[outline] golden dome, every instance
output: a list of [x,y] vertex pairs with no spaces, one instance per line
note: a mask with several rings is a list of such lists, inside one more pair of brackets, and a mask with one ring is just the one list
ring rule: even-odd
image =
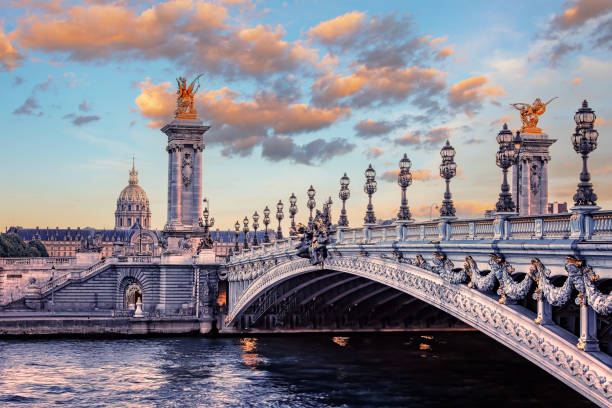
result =
[[137,223],[143,228],[150,228],[150,219],[151,215],[148,198],[143,188],[138,185],[138,173],[133,162],[132,168],[129,174],[129,184],[121,192],[117,201],[117,208],[115,212],[115,229],[129,229]]
[[138,175],[133,162],[133,166],[129,174],[129,184],[121,192],[118,199],[118,203],[148,203],[148,199],[146,193],[143,188],[138,185]]
[[123,203],[148,203],[148,199],[146,193],[143,188],[136,184],[134,185],[130,184],[122,190],[118,198],[118,202]]

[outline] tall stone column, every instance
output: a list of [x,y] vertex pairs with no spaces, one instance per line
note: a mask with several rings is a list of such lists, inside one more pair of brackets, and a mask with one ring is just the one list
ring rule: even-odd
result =
[[196,118],[192,119],[176,118],[161,129],[168,137],[167,149],[169,153],[168,180],[168,217],[164,233],[167,238],[168,245],[167,252],[172,253],[179,253],[184,252],[185,240],[190,240],[192,249],[196,247],[198,238],[203,232],[198,223],[202,207],[201,201],[202,193],[202,177],[201,173],[202,165],[202,151],[205,145],[203,135],[209,128]]
[[519,215],[533,215],[546,214],[548,211],[548,178],[547,165],[551,158],[549,154],[549,148],[557,139],[550,139],[546,133],[521,133],[522,145],[520,154],[517,163],[513,169],[513,179],[512,186],[513,194]]

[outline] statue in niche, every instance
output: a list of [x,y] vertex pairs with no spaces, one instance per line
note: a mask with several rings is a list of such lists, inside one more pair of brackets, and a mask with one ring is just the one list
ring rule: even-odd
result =
[[[199,79],[203,74],[199,74],[187,87],[186,77],[181,77],[177,78],[178,89],[177,92],[177,107],[175,113],[175,117],[178,119],[196,119],[197,112],[194,107],[194,97],[200,87],[199,83]],[[197,88],[193,89],[197,81]]]
[[554,97],[544,104],[539,97],[537,98],[532,105],[524,103],[514,103],[510,105],[519,110],[522,124],[521,132],[526,133],[541,133],[541,129],[537,127],[539,116],[545,113],[547,105],[558,97]]
[[189,153],[185,153],[182,163],[182,178],[184,186],[187,187],[191,184],[192,178],[192,161],[191,154]]
[[530,169],[530,186],[532,194],[533,195],[537,195],[539,189],[540,181],[540,166],[536,163],[532,163]]

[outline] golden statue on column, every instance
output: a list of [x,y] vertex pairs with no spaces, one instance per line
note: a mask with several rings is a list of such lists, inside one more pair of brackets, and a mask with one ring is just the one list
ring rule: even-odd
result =
[[544,104],[539,97],[537,98],[532,105],[524,103],[514,103],[510,105],[519,110],[522,123],[521,133],[541,133],[541,129],[537,127],[539,118],[546,110],[546,106],[555,99],[558,97],[554,97]]
[[[194,106],[194,97],[200,87],[199,78],[204,74],[199,74],[187,87],[186,77],[181,77],[177,78],[178,89],[177,92],[177,107],[175,113],[175,118],[180,119],[190,119],[194,120],[197,119],[197,112]],[[196,82],[197,80],[197,87],[194,89]]]

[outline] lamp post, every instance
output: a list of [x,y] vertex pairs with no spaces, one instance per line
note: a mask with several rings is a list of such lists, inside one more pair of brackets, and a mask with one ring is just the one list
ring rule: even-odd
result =
[[338,223],[338,227],[348,227],[349,224],[348,219],[346,214],[345,203],[348,198],[350,198],[350,192],[349,188],[350,180],[346,173],[344,173],[343,177],[340,178],[340,185],[341,187],[339,193],[339,197],[342,201],[342,207]]
[[376,218],[373,209],[372,200],[372,196],[377,190],[377,183],[375,179],[376,172],[375,171],[370,164],[365,172],[366,182],[364,186],[364,191],[368,196],[369,200],[368,202],[366,214],[363,221],[367,224],[376,224]]
[[316,203],[314,199],[315,195],[315,190],[312,185],[311,185],[307,192],[308,199],[307,204],[308,209],[309,208],[310,212],[308,225],[311,226],[313,221],[312,212],[316,205]]
[[259,226],[258,219],[259,221],[259,216],[257,212],[258,211],[255,211],[252,217],[253,221],[253,224],[252,224],[254,231],[254,235],[252,244],[253,246],[254,247],[259,245],[259,242],[257,236],[257,230]]
[[291,224],[290,235],[293,236],[297,235],[295,223],[295,216],[298,210],[296,205],[297,199],[293,192],[289,199],[290,204],[289,211],[291,219]]
[[[55,311],[54,294],[55,284],[53,283],[52,284],[52,298],[51,302],[52,306],[52,313],[53,315]],[[51,270],[52,274],[51,281],[53,282],[54,280],[55,271],[56,269],[54,265],[52,265]]]
[[277,203],[277,210],[276,217],[278,221],[278,227],[276,237],[277,241],[283,238],[281,227],[281,221],[284,217],[283,210],[284,206],[281,200]]
[[236,254],[239,250],[239,244],[238,239],[239,241],[240,228],[240,224],[237,220],[234,226],[235,228],[235,245],[234,252],[236,252]]
[[590,175],[587,166],[588,155],[597,148],[598,131],[593,128],[596,117],[595,113],[592,109],[588,107],[588,102],[584,100],[581,107],[574,116],[575,121],[577,126],[574,133],[571,138],[574,149],[582,158],[582,170],[580,174],[580,182],[578,185],[577,191],[573,198],[575,206],[596,206],[597,195],[594,193]]
[[412,175],[410,171],[411,162],[405,153],[403,157],[400,161],[399,164],[400,171],[398,175],[398,183],[402,190],[401,195],[401,203],[400,208],[397,215],[397,219],[403,221],[410,220],[411,216],[408,205],[406,195],[406,188],[411,185],[412,181]]
[[269,243],[270,241],[268,233],[268,226],[270,222],[270,211],[268,207],[269,206],[266,206],[263,212],[264,213],[264,217],[263,222],[265,226],[265,228],[263,240],[264,243]]
[[249,221],[247,216],[244,217],[243,223],[244,229],[243,227],[244,237],[243,249],[248,249],[248,240],[249,226],[248,228]]
[[454,217],[456,213],[451,196],[449,185],[450,181],[456,174],[456,163],[454,162],[455,150],[450,144],[448,140],[447,140],[440,153],[442,158],[442,163],[440,166],[440,176],[445,179],[446,187],[444,195],[444,199],[440,208],[440,213],[441,217]]
[[505,122],[502,129],[498,134],[496,138],[500,148],[496,154],[496,165],[501,168],[503,172],[503,181],[501,186],[501,190],[498,201],[496,204],[496,211],[503,213],[514,213],[516,208],[510,192],[510,186],[508,185],[507,178],[508,169],[517,161],[522,141],[518,130],[515,138],[509,129]]

